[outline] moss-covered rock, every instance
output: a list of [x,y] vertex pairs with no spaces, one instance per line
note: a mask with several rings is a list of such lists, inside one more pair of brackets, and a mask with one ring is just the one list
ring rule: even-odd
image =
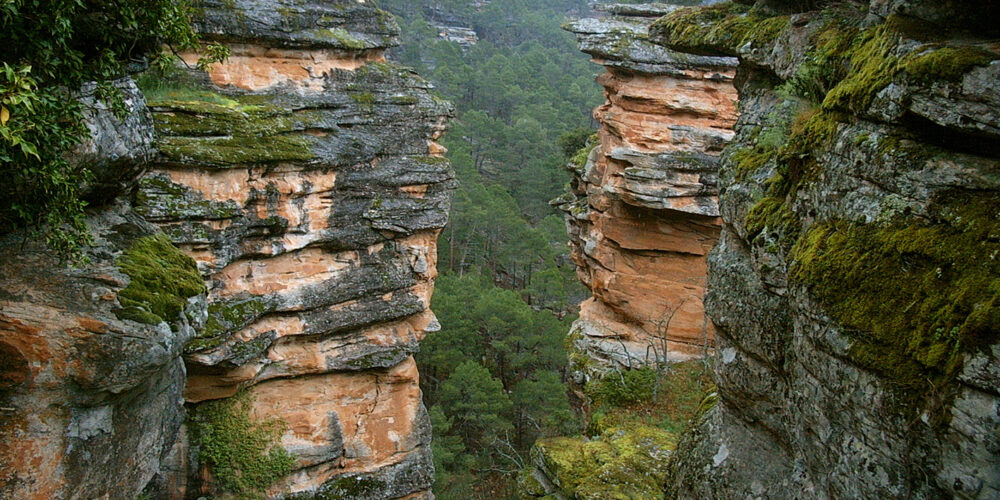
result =
[[885,224],[863,224],[846,221],[831,221],[812,226],[794,247],[792,278],[806,285],[845,327],[845,332],[854,340],[850,355],[864,366],[881,374],[903,390],[907,401],[922,410],[929,392],[947,392],[962,366],[963,354],[1000,341],[1000,197],[956,193],[952,198],[944,200],[933,209],[935,220],[908,220],[901,218]]
[[205,325],[196,338],[192,339],[186,346],[186,350],[190,352],[199,351],[216,347],[226,340],[231,334],[245,327],[269,310],[269,306],[264,298],[253,296],[248,298],[218,301],[211,304],[208,310],[208,319]]
[[[533,466],[541,469],[561,493],[571,498],[628,500],[663,498],[660,488],[665,472],[667,457],[676,444],[676,436],[656,427],[637,426],[633,427],[609,429],[596,439],[562,437],[539,440],[531,451]],[[538,491],[551,494],[543,488],[533,487],[530,491],[523,488],[522,493],[528,496],[537,496]],[[541,486],[537,481],[524,484]]]
[[157,324],[161,322],[173,323],[184,309],[188,298],[204,293],[206,287],[194,261],[174,246],[164,234],[159,234],[141,238],[133,243],[117,261],[119,268],[130,277],[129,285],[118,293],[122,309],[116,312],[119,318],[126,319],[148,324]]
[[956,81],[974,68],[987,65],[998,58],[996,54],[977,47],[944,47],[924,53],[916,54],[903,61],[903,69],[914,78],[925,83],[930,83],[936,81]]
[[705,7],[697,7],[681,9],[658,20],[650,29],[651,34],[660,41],[677,50],[699,54],[737,56],[746,45],[761,47],[774,42],[789,25],[789,16],[763,17],[755,13],[750,13],[749,7],[738,3],[727,2]]

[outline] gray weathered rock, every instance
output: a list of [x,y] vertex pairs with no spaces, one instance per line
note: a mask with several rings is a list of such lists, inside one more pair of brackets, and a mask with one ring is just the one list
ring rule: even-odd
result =
[[[1000,158],[988,141],[994,133],[995,78],[996,62],[982,52],[958,74],[918,72],[920,57],[936,50],[869,17],[859,29],[888,34],[884,47],[888,63],[873,69],[888,75],[866,75],[872,83],[845,99],[799,94],[783,81],[810,78],[804,67],[816,58],[815,36],[828,28],[832,11],[797,13],[773,40],[758,40],[738,48],[741,62],[737,79],[742,109],[735,139],[722,155],[720,209],[724,222],[722,237],[711,255],[706,309],[716,325],[718,403],[682,441],[672,459],[666,490],[668,498],[1000,498],[1000,471],[998,372],[985,368],[996,361],[997,324],[986,321],[979,336],[958,338],[961,325],[993,313],[990,290],[972,287],[943,304],[918,306],[925,297],[963,287],[955,277],[966,271],[993,281],[999,273],[990,259],[997,241],[991,237],[962,239],[972,227],[996,228],[995,208],[1000,197]],[[958,47],[988,47],[984,40],[938,28],[941,42]],[[903,6],[919,2],[873,2],[871,11],[917,13]],[[679,40],[666,30],[653,30],[652,38],[665,43]],[[953,366],[926,356],[936,343]],[[936,332],[925,320],[930,314],[944,321]],[[962,270],[938,261],[944,251]],[[932,231],[939,239],[921,240],[920,231]],[[926,272],[934,281],[915,281],[913,277]],[[912,309],[893,305],[897,299],[913,303]],[[802,133],[814,133],[813,140],[804,142]],[[861,318],[853,310],[870,307]],[[905,252],[894,244],[914,245]]]
[[227,42],[249,42],[257,44],[265,43],[280,47],[295,48],[328,48],[352,51],[372,49],[384,49],[398,44],[399,27],[391,14],[373,7],[369,4],[355,0],[306,0],[199,0],[201,14],[195,23],[196,29],[207,38]]
[[106,203],[123,194],[143,172],[155,153],[153,145],[153,123],[143,95],[129,76],[111,83],[120,94],[127,114],[120,120],[106,103],[95,97],[95,84],[86,85],[81,91],[80,100],[83,106],[85,121],[90,133],[89,139],[78,145],[69,156],[70,163],[75,166],[88,168],[94,175],[93,181],[82,189],[81,195],[91,203]]
[[[0,498],[89,498],[134,499],[159,469],[161,459],[168,453],[184,417],[182,393],[186,374],[181,357],[184,346],[204,320],[204,295],[189,298],[185,311],[166,322],[147,324],[122,318],[120,294],[132,280],[119,268],[119,258],[137,242],[160,233],[158,229],[134,214],[126,204],[119,203],[86,218],[96,243],[85,251],[90,262],[75,268],[55,260],[38,241],[25,241],[25,235],[7,234],[0,241],[0,354],[0,431],[4,445],[0,451]],[[183,257],[177,249],[171,249],[163,258]]]

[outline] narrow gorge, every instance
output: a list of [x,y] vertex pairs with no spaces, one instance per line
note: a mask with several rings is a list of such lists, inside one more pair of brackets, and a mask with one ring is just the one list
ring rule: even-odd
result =
[[[0,55],[0,175],[15,179],[0,187],[0,500],[117,499],[449,500],[454,499],[1000,499],[1000,43],[1000,7],[990,0],[680,0],[664,3],[593,4],[583,1],[230,0],[83,2],[73,7],[0,1],[0,25],[11,34],[17,57]],[[68,115],[47,115],[60,106],[80,112],[83,141],[62,140],[55,160],[28,141],[66,124]],[[22,198],[62,199],[70,188],[81,216],[31,215]],[[91,84],[53,77],[115,56],[123,62]],[[96,28],[164,31],[127,47]],[[84,12],[41,31],[33,23],[61,19],[49,9]]]

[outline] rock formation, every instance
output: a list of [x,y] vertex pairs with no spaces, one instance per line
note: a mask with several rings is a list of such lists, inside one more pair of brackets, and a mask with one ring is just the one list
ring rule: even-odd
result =
[[990,2],[873,1],[868,5],[826,2],[766,1],[753,5],[723,4],[674,12],[650,28],[650,39],[674,49],[741,59],[737,77],[741,111],[735,139],[722,155],[720,208],[724,223],[720,240],[710,257],[707,311],[716,325],[718,404],[702,416],[672,456],[667,498],[1000,498],[1000,345],[1000,160],[996,144],[1000,130],[1000,48],[996,43],[998,11]]
[[83,90],[92,138],[77,149],[73,161],[94,171],[94,182],[84,190],[92,206],[86,221],[95,242],[86,250],[87,262],[72,266],[55,258],[37,235],[14,233],[0,237],[0,498],[20,499],[87,498],[134,499],[157,472],[175,440],[185,414],[181,403],[186,371],[181,358],[183,346],[205,322],[205,287],[193,260],[178,251],[158,229],[141,218],[120,198],[126,185],[133,183],[152,153],[153,126],[141,94],[130,79],[117,82],[130,113],[121,121]]
[[[436,273],[436,236],[446,222],[454,180],[437,139],[451,108],[428,94],[429,85],[411,72],[386,62],[382,52],[395,43],[398,28],[390,15],[360,1],[205,1],[198,29],[207,40],[230,46],[230,59],[205,70],[183,70],[146,90],[158,137],[159,158],[141,181],[134,200],[138,211],[165,231],[176,245],[195,259],[210,288],[207,325],[187,347],[188,379],[185,397],[196,415],[212,414],[202,402],[235,397],[249,402],[251,421],[274,423],[281,429],[279,443],[295,461],[273,485],[266,485],[269,496],[296,494],[298,498],[396,498],[429,492],[433,476],[428,419],[422,404],[413,355],[425,333],[438,327],[428,307]],[[186,467],[202,471],[188,482],[173,476],[160,479],[172,496],[210,494],[229,480],[212,472],[213,456],[199,425],[190,425],[174,461],[202,460]],[[182,54],[193,65],[198,56]],[[184,453],[189,445],[199,453]]]
[[580,278],[594,294],[582,304],[580,318],[573,327],[571,362],[577,384],[611,367],[635,367],[663,360],[677,361],[704,354],[712,340],[712,324],[705,318],[702,302],[706,277],[706,258],[719,234],[718,185],[718,156],[733,135],[736,94],[732,84],[736,59],[682,54],[650,43],[647,38],[648,27],[659,17],[680,7],[657,4],[602,6],[609,16],[572,22],[565,28],[577,34],[582,49],[608,70],[597,79],[604,88],[607,102],[593,113],[600,124],[599,142],[588,155],[582,153],[574,167],[573,191],[553,202],[567,214],[573,258]]
[[145,98],[128,78],[119,84],[131,113],[120,121],[84,90],[92,139],[78,148],[70,160],[96,173],[83,194],[91,204],[87,222],[95,241],[86,251],[89,261],[75,268],[48,256],[43,245],[24,234],[6,234],[0,240],[0,468],[0,498],[192,498],[229,495],[278,498],[428,498],[433,477],[429,421],[422,403],[413,355],[425,333],[439,327],[428,307],[436,273],[436,236],[446,221],[455,180],[437,139],[443,131],[451,106],[429,95],[429,84],[408,70],[387,63],[382,53],[397,42],[398,28],[390,15],[361,0],[312,1],[204,0],[196,27],[205,40],[230,47],[228,61],[198,70],[196,54],[180,54],[189,64],[159,77],[143,76]]

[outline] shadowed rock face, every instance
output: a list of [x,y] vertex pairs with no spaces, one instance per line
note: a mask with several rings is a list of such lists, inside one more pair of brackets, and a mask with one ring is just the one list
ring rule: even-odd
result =
[[721,239],[709,259],[708,313],[716,325],[718,405],[700,418],[673,455],[666,487],[667,498],[1000,498],[1000,396],[997,292],[1000,219],[1000,157],[996,151],[999,54],[995,41],[948,29],[957,18],[993,17],[994,7],[970,1],[955,12],[945,3],[876,0],[866,12],[834,4],[829,10],[770,17],[734,5],[672,14],[652,29],[651,39],[671,47],[738,55],[741,111],[734,141],[722,155],[720,211],[724,221]]
[[[452,109],[428,94],[429,85],[410,71],[386,62],[381,51],[394,44],[398,29],[390,16],[366,3],[345,0],[320,2],[243,1],[205,3],[205,19],[196,26],[210,38],[231,46],[232,58],[205,71],[186,71],[147,93],[158,136],[159,158],[135,195],[138,211],[165,231],[179,247],[195,258],[209,285],[209,315],[206,327],[186,350],[189,375],[185,397],[190,404],[230,397],[242,389],[253,396],[252,417],[258,420],[280,419],[286,426],[279,443],[296,458],[292,473],[269,489],[269,496],[389,498],[428,493],[434,472],[429,453],[429,424],[421,401],[414,355],[423,336],[439,327],[428,307],[436,273],[436,236],[446,222],[455,180],[437,140]],[[211,486],[194,481],[187,490],[209,492]]]
[[660,358],[677,361],[704,354],[712,340],[712,325],[705,319],[702,300],[706,276],[706,256],[718,237],[718,155],[733,135],[736,95],[732,83],[736,59],[690,55],[671,51],[647,41],[648,27],[659,17],[681,7],[658,4],[649,6],[604,5],[609,17],[571,22],[566,28],[577,35],[581,48],[608,70],[597,79],[605,89],[606,103],[593,112],[600,125],[599,142],[580,165],[571,165],[575,173],[573,191],[553,202],[566,212],[573,256],[580,278],[594,293],[582,306],[581,316],[570,336],[575,348],[573,370],[578,383],[611,367],[640,366]]

